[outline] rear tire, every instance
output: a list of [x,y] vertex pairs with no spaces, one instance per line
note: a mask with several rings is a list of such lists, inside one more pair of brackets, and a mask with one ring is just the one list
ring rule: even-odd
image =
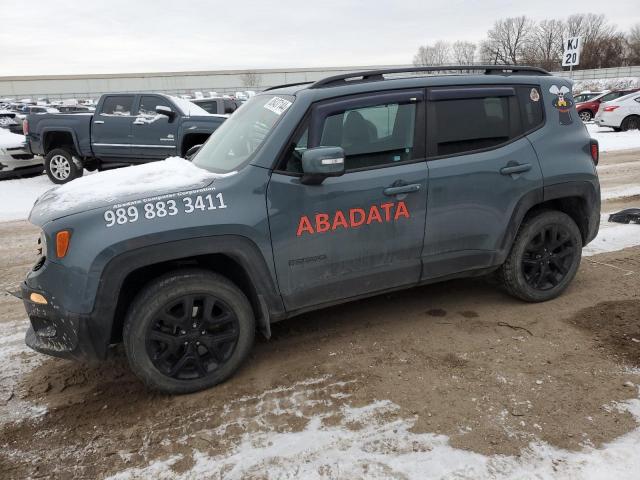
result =
[[622,131],[635,130],[636,130],[640,129],[640,116],[632,115],[633,116],[626,117],[622,122],[620,127]]
[[132,371],[149,387],[169,394],[184,394],[209,388],[225,380],[235,372],[247,356],[253,344],[255,332],[255,318],[249,301],[237,286],[223,276],[203,270],[184,270],[167,274],[151,282],[136,296],[126,315],[123,332],[124,347]]
[[591,121],[593,117],[592,113],[588,110],[584,110],[580,112],[579,111],[579,116],[583,122],[587,122]]
[[62,184],[67,183],[83,175],[83,170],[81,162],[77,159],[74,159],[73,154],[69,151],[63,148],[56,148],[47,153],[45,157],[45,170],[50,180],[56,184]]
[[498,272],[503,285],[509,294],[528,302],[543,302],[557,297],[566,289],[575,276],[580,265],[582,249],[582,237],[579,229],[571,217],[559,211],[545,211],[525,220],[520,228],[507,259]]

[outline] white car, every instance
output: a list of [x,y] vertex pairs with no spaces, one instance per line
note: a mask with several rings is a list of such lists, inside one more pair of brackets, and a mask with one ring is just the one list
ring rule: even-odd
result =
[[638,91],[605,103],[601,105],[593,121],[601,127],[610,127],[617,131],[637,130],[640,129],[640,91]]
[[25,136],[12,133],[5,129],[0,128],[0,179],[30,174],[42,173],[44,169],[43,161],[42,157],[32,155],[26,145]]

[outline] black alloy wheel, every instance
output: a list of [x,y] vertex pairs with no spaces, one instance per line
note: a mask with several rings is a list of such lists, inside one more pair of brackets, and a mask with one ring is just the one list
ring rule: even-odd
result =
[[546,226],[531,239],[525,248],[521,265],[523,275],[528,285],[537,290],[549,290],[559,285],[570,271],[578,247],[574,244],[572,235],[568,228],[561,225],[553,224]]
[[214,372],[230,358],[237,344],[239,336],[238,319],[230,308],[221,300],[210,294],[193,294],[183,296],[168,303],[157,312],[154,319],[149,325],[146,338],[147,352],[157,370],[172,378],[182,380],[190,380],[204,377]]

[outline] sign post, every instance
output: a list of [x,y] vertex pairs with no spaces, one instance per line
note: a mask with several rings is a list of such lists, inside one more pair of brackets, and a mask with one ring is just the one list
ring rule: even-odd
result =
[[564,50],[563,55],[562,66],[570,66],[570,74],[572,79],[572,70],[574,65],[578,65],[580,60],[581,40],[580,35],[575,37],[571,37],[566,40],[564,44]]

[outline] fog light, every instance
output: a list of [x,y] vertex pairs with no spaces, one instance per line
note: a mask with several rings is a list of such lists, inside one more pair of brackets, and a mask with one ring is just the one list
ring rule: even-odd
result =
[[42,304],[48,304],[48,303],[46,299],[43,295],[34,292],[30,294],[30,300],[35,303]]

